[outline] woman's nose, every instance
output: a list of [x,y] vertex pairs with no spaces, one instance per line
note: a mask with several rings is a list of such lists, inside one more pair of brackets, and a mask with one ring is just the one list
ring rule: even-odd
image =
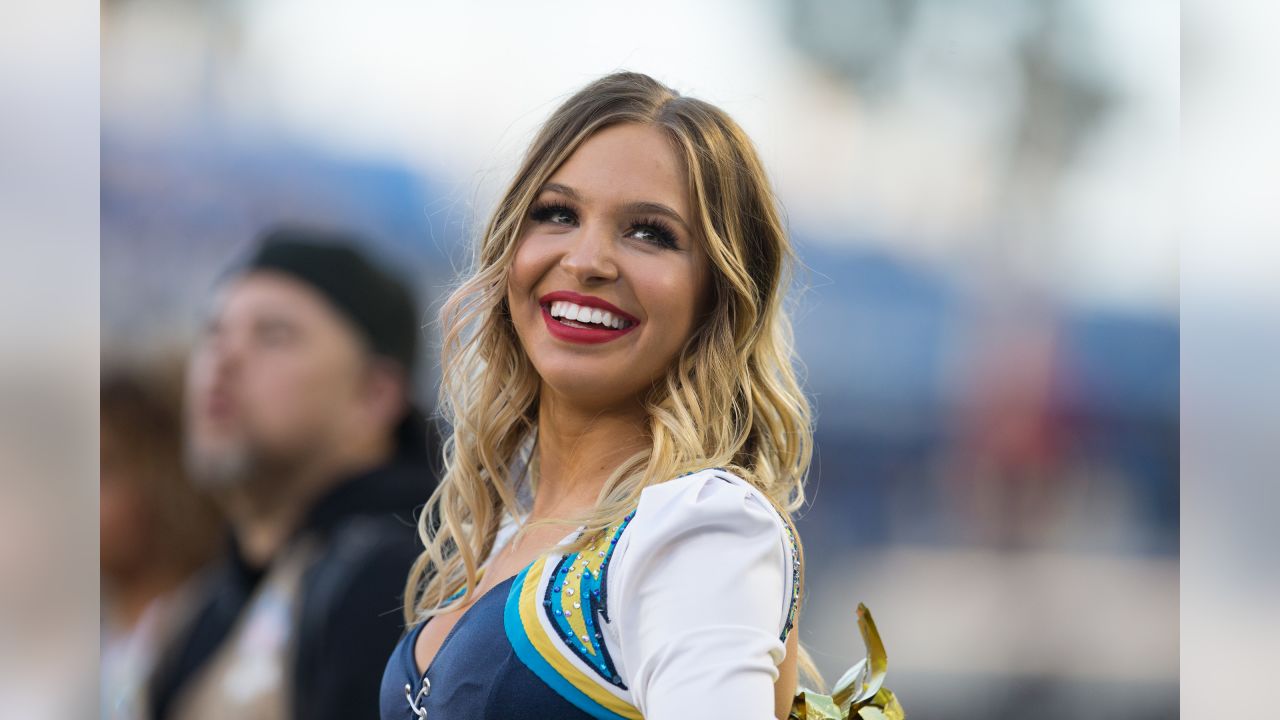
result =
[[573,236],[560,261],[560,266],[584,285],[597,284],[617,279],[618,271],[614,256],[615,242],[612,230],[600,223],[584,224]]

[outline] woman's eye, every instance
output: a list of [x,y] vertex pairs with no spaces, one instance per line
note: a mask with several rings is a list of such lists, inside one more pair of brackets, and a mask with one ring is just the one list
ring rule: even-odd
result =
[[675,248],[678,246],[674,234],[658,225],[643,224],[635,226],[631,233],[636,239],[665,248]]
[[637,228],[633,234],[639,239],[651,242],[657,241],[659,238],[658,234],[651,229],[645,228]]
[[531,211],[531,216],[534,221],[548,223],[558,225],[573,225],[576,221],[576,216],[570,208],[558,205],[548,205],[546,206],[536,207]]

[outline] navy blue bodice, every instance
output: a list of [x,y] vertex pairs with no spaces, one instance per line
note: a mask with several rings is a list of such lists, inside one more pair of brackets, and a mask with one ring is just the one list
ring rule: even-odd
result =
[[443,642],[426,673],[429,688],[418,671],[414,653],[417,638],[426,622],[413,627],[398,644],[386,666],[381,689],[381,720],[529,720],[551,718],[567,720],[584,720],[592,717],[564,699],[527,668],[516,655],[504,630],[503,613],[514,578],[508,578],[485,593],[465,612]]

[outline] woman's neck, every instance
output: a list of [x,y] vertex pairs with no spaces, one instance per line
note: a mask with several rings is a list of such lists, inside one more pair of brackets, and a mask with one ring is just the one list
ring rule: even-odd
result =
[[535,519],[565,518],[588,511],[594,507],[606,479],[623,461],[650,445],[647,413],[639,403],[605,410],[580,408],[544,389],[539,407],[537,452],[539,478],[531,516]]

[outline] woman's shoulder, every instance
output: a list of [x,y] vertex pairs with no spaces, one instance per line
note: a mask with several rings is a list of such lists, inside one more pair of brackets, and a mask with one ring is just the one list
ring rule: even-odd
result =
[[754,583],[762,598],[783,610],[776,631],[784,642],[793,623],[799,591],[800,549],[793,527],[764,492],[748,481],[725,468],[715,467],[689,473],[644,489],[632,517],[618,540],[615,575],[621,604],[635,589],[629,577],[643,582],[715,593],[742,583]]
[[619,543],[608,583],[609,623],[604,630],[633,702],[643,715],[694,687],[708,687],[727,678],[778,678],[786,652],[786,641],[794,622],[798,590],[798,551],[790,524],[765,493],[742,477],[724,468],[708,468],[646,488]]
[[749,500],[764,508],[772,508],[772,504],[761,490],[742,477],[724,467],[712,467],[700,470],[688,472],[669,480],[644,488],[641,493],[639,507],[662,505],[670,509],[686,508],[696,512],[700,509],[718,508],[720,503],[730,499]]
[[796,543],[792,526],[762,490],[728,469],[714,467],[684,474],[671,480],[647,487],[642,492],[627,531],[632,538],[678,540],[695,532],[701,532],[720,541],[733,542],[746,539],[773,540],[786,547],[794,547]]

